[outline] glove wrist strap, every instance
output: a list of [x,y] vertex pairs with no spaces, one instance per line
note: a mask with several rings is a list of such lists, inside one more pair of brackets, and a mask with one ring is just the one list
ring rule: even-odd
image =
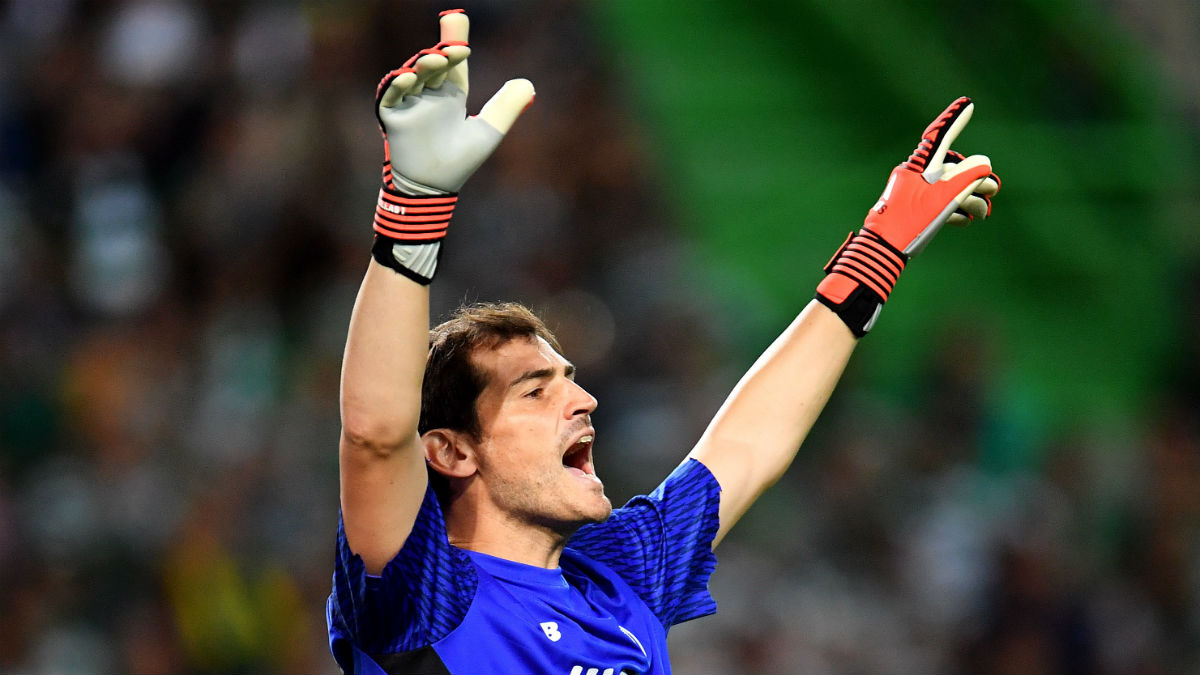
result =
[[870,230],[863,230],[856,234],[852,232],[824,268],[827,275],[817,287],[815,298],[834,311],[857,337],[862,337],[872,328],[906,263],[907,257]]
[[396,189],[390,165],[384,164],[384,184],[379,191],[374,220],[375,242],[372,248],[372,257],[379,263],[423,285],[431,283],[437,268],[441,251],[441,240],[445,237],[457,200],[457,194],[441,192],[401,178],[403,186],[411,192],[402,192]]
[[457,194],[425,195],[417,196],[407,195],[385,186],[380,189],[377,201],[374,223],[375,232],[384,237],[406,243],[427,243],[437,241],[444,237],[457,201]]

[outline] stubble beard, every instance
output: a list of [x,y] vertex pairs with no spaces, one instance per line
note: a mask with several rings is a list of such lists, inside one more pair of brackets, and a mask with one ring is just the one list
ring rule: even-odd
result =
[[550,530],[565,539],[586,524],[602,522],[611,515],[612,507],[601,486],[599,494],[589,490],[586,494],[581,495],[579,489],[573,490],[566,486],[577,487],[566,481],[578,480],[574,477],[559,475],[551,471],[542,474],[536,479],[502,481],[494,484],[492,490],[495,499],[510,516],[519,522]]

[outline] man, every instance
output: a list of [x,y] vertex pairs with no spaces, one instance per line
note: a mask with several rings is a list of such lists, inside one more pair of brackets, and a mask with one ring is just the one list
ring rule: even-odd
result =
[[915,153],[895,169],[860,232],[849,237],[830,262],[814,299],[744,376],[686,459],[655,491],[613,511],[592,463],[594,398],[574,381],[574,368],[540,320],[518,304],[469,306],[430,333],[428,291],[458,191],[534,98],[532,84],[511,80],[473,117],[466,117],[468,20],[459,9],[441,16],[441,41],[383,78],[376,95],[377,116],[385,139],[384,183],[375,212],[376,244],[351,317],[343,368],[340,453],[342,518],[328,619],[332,652],[346,672],[602,675],[670,672],[665,637],[669,626],[716,611],[706,583],[716,564],[712,551],[759,495],[785,472],[839,378],[858,339],[871,328],[905,264],[943,224],[985,217],[999,184],[985,156],[964,157],[947,149],[971,116],[970,99],[958,99],[928,127]]

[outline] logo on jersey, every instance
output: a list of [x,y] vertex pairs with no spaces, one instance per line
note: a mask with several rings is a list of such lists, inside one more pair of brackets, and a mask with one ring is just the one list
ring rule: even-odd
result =
[[[581,665],[575,665],[568,675],[631,675],[622,669],[619,674],[611,667],[602,669],[598,667],[588,667]],[[625,635],[630,638],[639,649],[645,657],[646,651],[638,638],[630,631],[622,626],[618,625],[619,630]]]
[[562,636],[558,629],[558,624],[555,622],[549,621],[547,622],[543,622],[539,624],[545,634],[552,642],[556,642],[560,640]]

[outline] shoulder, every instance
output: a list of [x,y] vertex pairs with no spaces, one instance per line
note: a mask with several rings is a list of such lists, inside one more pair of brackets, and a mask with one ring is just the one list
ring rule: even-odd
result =
[[432,490],[427,490],[423,504],[409,536],[399,551],[378,575],[368,574],[360,556],[351,550],[346,540],[343,527],[339,526],[333,588],[328,605],[329,637],[346,637],[367,654],[393,653],[423,647],[445,636],[459,625],[469,609],[478,584],[475,567],[464,553],[448,543],[441,511]]

